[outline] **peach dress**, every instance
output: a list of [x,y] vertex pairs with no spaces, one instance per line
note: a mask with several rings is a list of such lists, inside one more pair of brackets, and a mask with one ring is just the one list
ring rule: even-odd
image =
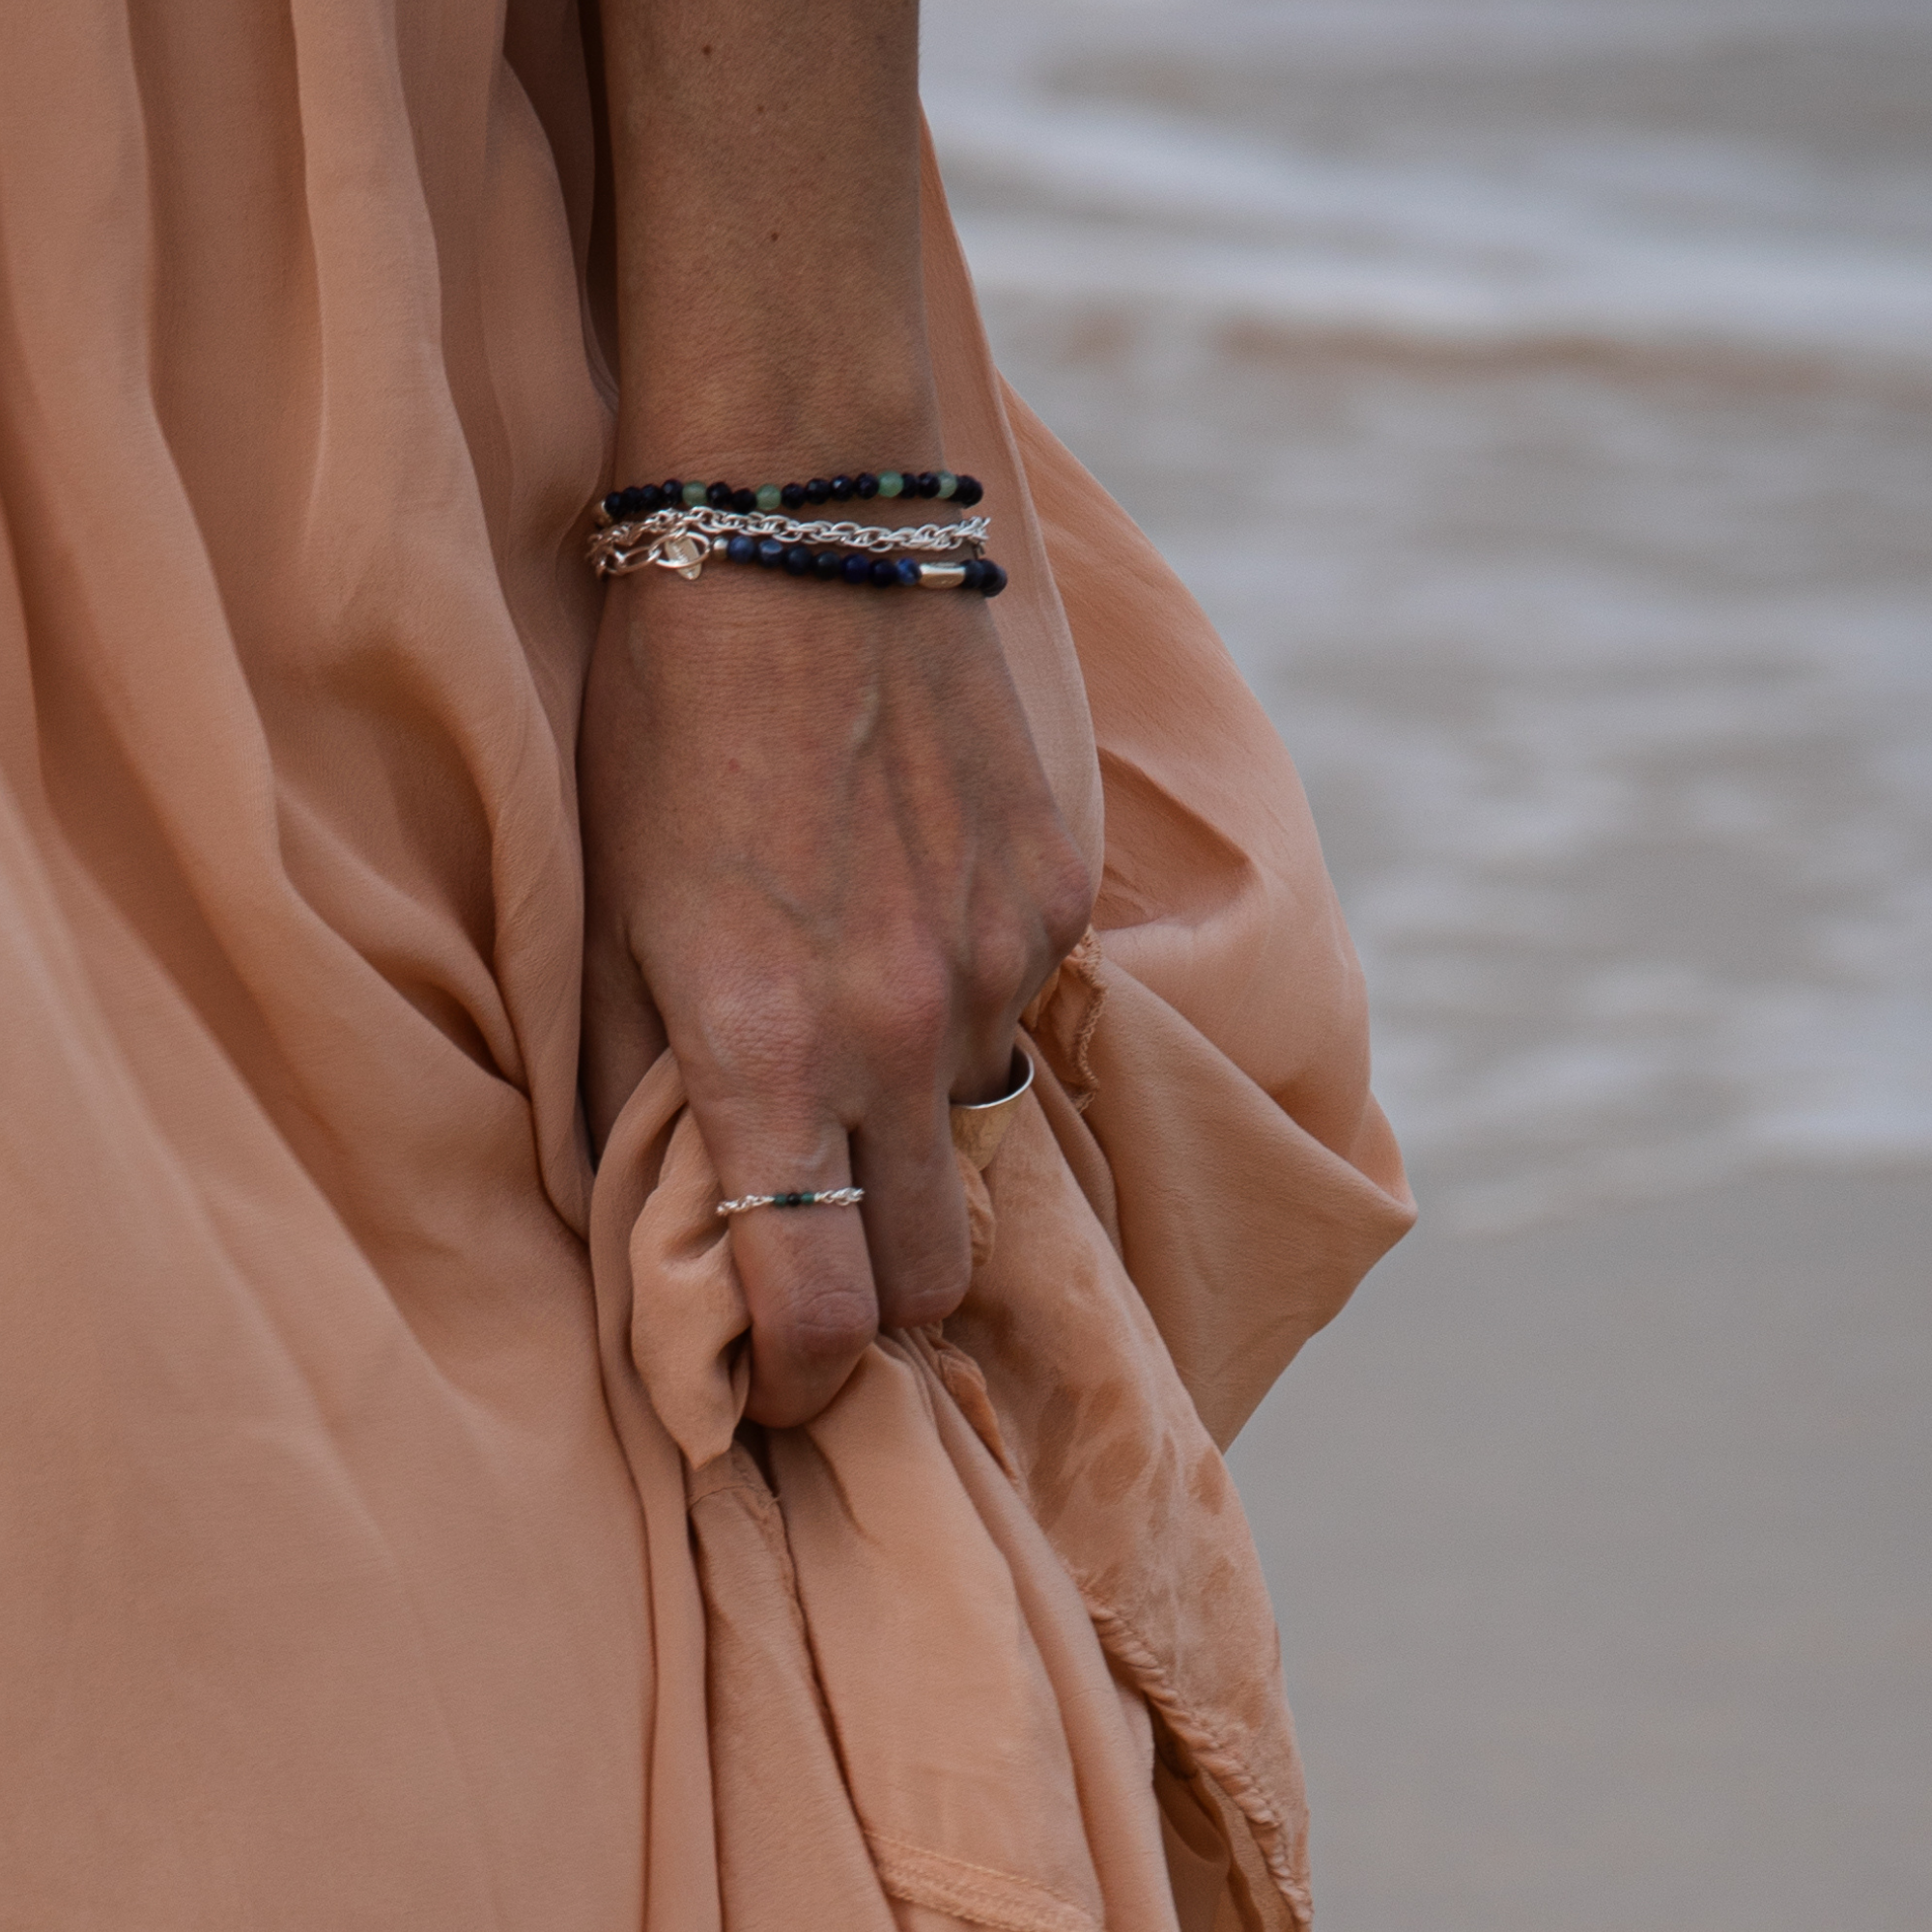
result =
[[581,891],[572,741],[601,591],[583,562],[588,505],[609,482],[614,384],[592,323],[592,119],[575,0],[54,0],[11,9],[0,41],[0,1926],[35,1932],[1207,1932],[1306,1920],[1305,1808],[1268,1604],[1219,1447],[1411,1215],[1395,1149],[1370,1096],[1360,980],[1290,762],[1196,608],[1131,525],[994,376],[936,179],[927,179],[927,277],[951,462],[984,478],[1013,586],[994,609],[1048,772],[1104,883],[1094,931],[1028,1015],[1040,1079],[974,1200],[977,1267],[969,1302],[942,1330],[882,1335],[825,1415],[749,1453],[736,1437],[745,1318],[708,1165],[668,1060],[636,1093],[593,1179],[577,1107]]

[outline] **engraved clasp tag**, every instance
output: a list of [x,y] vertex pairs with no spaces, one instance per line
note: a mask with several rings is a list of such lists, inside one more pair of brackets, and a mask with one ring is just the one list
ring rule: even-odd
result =
[[660,567],[674,570],[687,581],[696,581],[700,575],[704,561],[709,552],[709,545],[703,537],[688,532],[676,532],[662,539],[654,546],[650,560]]

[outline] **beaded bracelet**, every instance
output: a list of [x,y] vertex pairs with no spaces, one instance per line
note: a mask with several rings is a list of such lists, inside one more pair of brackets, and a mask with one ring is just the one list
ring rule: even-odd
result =
[[971,557],[955,563],[926,563],[908,557],[892,558],[868,557],[865,554],[825,550],[814,553],[806,545],[786,546],[772,538],[756,540],[741,532],[725,541],[722,547],[727,561],[784,569],[789,575],[885,587],[977,590],[986,598],[997,596],[1009,583],[1008,572],[991,558]]
[[703,506],[745,513],[801,509],[806,503],[910,497],[954,501],[968,509],[983,499],[983,487],[976,478],[948,471],[915,472],[887,469],[875,474],[871,472],[753,488],[738,487],[723,481],[707,483],[675,479],[614,491],[604,497],[601,508],[607,520],[633,519],[681,504],[693,508]]
[[[590,541],[590,559],[600,575],[623,574],[654,564],[695,581],[711,558],[784,569],[789,575],[880,586],[973,589],[987,597],[998,595],[1009,582],[1004,568],[980,554],[990,525],[982,518],[903,528],[844,523],[802,522],[774,514],[745,513],[702,507],[661,510],[647,517],[604,526]],[[949,554],[963,548],[974,554],[966,559],[921,563],[919,553]]]

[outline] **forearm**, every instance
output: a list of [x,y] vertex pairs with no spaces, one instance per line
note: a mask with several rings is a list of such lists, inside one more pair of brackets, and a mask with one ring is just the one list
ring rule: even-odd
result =
[[787,7],[730,0],[604,0],[604,28],[616,181],[621,387],[618,461],[625,481],[706,466],[706,474],[751,483],[788,480],[780,468],[938,466],[936,401],[926,343],[919,262],[918,0],[822,0]]
[[[597,1145],[668,1040],[725,1196],[863,1191],[862,1208],[742,1214],[728,1236],[752,1320],[750,1415],[779,1427],[808,1419],[831,1399],[879,1325],[912,1328],[946,1317],[965,1293],[970,1264],[966,1205],[948,1128],[948,1104],[1005,1093],[1018,1013],[1085,925],[1090,885],[1039,765],[985,599],[971,592],[803,582],[780,572],[706,568],[698,584],[649,569],[614,580],[585,690],[579,758],[586,890],[584,1091]],[[916,0],[603,0],[617,192],[621,378],[618,479],[779,484],[853,471],[943,467],[921,285]],[[865,504],[866,521],[923,520],[948,506],[905,497]]]

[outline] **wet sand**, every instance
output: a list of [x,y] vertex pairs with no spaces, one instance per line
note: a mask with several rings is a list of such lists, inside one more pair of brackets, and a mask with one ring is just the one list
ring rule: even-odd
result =
[[1234,1461],[1278,1604],[1292,1696],[1311,1772],[1319,1924],[1333,1932],[1918,1932],[1932,1919],[1932,1170],[1829,1176],[1792,1170],[1502,1236],[1461,1236],[1424,1223],[1290,1371],[1236,1446]]

